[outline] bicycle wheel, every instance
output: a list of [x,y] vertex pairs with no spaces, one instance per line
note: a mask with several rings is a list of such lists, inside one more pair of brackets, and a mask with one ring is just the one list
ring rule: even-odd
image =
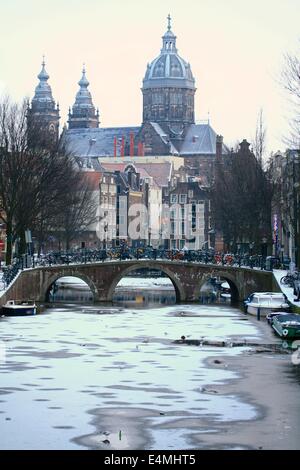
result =
[[280,280],[280,284],[287,285],[289,285],[290,281],[290,277],[287,275],[283,276]]

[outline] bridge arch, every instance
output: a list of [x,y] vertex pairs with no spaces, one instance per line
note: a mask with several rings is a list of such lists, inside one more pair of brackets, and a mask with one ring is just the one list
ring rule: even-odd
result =
[[231,301],[234,302],[238,302],[240,299],[240,291],[236,278],[236,276],[230,273],[216,270],[217,271],[213,272],[205,273],[200,281],[200,283],[197,283],[195,287],[194,296],[195,299],[199,299],[200,290],[209,279],[213,277],[219,277],[227,281],[230,287],[231,293]]
[[115,277],[108,290],[107,295],[107,300],[112,301],[115,290],[120,280],[131,272],[135,271],[139,269],[144,268],[156,270],[160,271],[166,275],[171,281],[175,290],[176,299],[176,303],[180,303],[186,299],[185,291],[181,283],[174,272],[170,269],[164,265],[156,263],[142,262],[138,262],[138,263],[130,266],[124,269],[118,273]]
[[96,286],[90,277],[80,272],[70,272],[63,271],[61,272],[57,272],[51,276],[46,280],[42,286],[41,291],[41,301],[44,302],[49,300],[49,293],[52,286],[58,279],[68,276],[73,277],[80,279],[86,283],[92,292],[94,301],[98,301],[98,291]]

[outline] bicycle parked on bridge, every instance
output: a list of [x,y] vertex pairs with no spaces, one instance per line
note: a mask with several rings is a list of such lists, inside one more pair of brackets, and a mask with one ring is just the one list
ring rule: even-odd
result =
[[294,287],[295,281],[299,281],[300,279],[300,273],[297,271],[293,271],[295,272],[289,272],[284,276],[280,279],[280,284],[290,287]]
[[[94,263],[108,261],[139,260],[164,260],[177,261],[216,265],[231,266],[245,268],[267,269],[271,270],[275,266],[267,263],[268,259],[260,255],[238,254],[216,252],[212,249],[186,250],[159,248],[154,248],[150,245],[143,247],[129,247],[126,243],[120,246],[103,249],[94,249],[88,248],[65,251],[52,251],[39,257],[32,256],[32,267],[39,266],[45,266]],[[23,270],[27,265],[23,257],[15,260],[13,264],[3,269],[3,281],[6,286],[12,282],[19,270]],[[289,273],[281,279],[280,283],[293,287],[295,280],[300,280],[299,273]]]

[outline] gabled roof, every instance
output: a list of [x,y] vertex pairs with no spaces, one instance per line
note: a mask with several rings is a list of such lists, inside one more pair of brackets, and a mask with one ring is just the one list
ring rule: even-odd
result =
[[[209,123],[206,124],[193,124],[189,127],[180,151],[180,155],[184,156],[191,155],[216,155],[216,138],[217,134],[212,128]],[[223,153],[225,154],[229,153],[229,149],[223,144]]]
[[114,139],[117,138],[118,145],[117,148],[117,154],[120,155],[120,146],[122,137],[125,137],[125,141],[129,144],[130,137],[130,133],[133,132],[134,136],[138,133],[140,127],[116,127],[112,128],[99,128],[77,129],[69,129],[65,131],[63,138],[64,138],[69,151],[73,153],[76,156],[84,157],[103,156],[114,156]]
[[[89,157],[114,156],[114,139],[117,138],[117,156],[120,156],[120,150],[122,137],[125,137],[125,141],[128,145],[130,141],[130,133],[137,135],[141,127],[116,127],[112,128],[69,129],[64,132],[63,136],[68,148],[75,156],[82,157]],[[190,125],[179,152],[175,146],[169,138],[158,123],[150,122],[150,124],[163,143],[170,146],[170,154],[183,156],[194,155],[215,155],[216,151],[216,133],[209,124],[194,124]],[[229,149],[223,143],[223,154],[229,153]]]
[[152,163],[138,163],[137,166],[138,168],[142,168],[147,171],[148,174],[155,180],[156,184],[160,187],[164,186],[168,186],[169,181],[171,180],[172,172],[172,162],[170,162],[164,161],[166,162]]
[[130,162],[114,163],[107,163],[104,161],[101,162],[101,166],[107,171],[113,172],[118,171],[124,172],[128,165],[132,164],[135,168],[138,173],[140,173],[141,177],[144,178],[148,176],[152,177],[154,181],[158,187],[167,186],[171,178],[172,168],[172,162],[145,163],[139,162],[136,161],[131,163]]
[[163,130],[158,123],[152,122],[150,122],[151,125],[155,131],[159,136],[165,145],[170,145],[170,153],[174,155],[178,155],[178,151],[177,150],[166,134]]
[[125,190],[125,191],[129,189],[129,190],[136,191],[140,192],[141,189],[137,181],[134,177],[131,179],[131,183],[129,183],[128,172],[121,171],[116,174],[116,180],[117,184],[121,186],[121,192]]

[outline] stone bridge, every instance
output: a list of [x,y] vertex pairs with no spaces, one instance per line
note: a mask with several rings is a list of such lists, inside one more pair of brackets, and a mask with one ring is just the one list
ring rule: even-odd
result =
[[39,302],[47,302],[50,288],[56,280],[64,276],[74,276],[86,282],[92,291],[95,301],[112,301],[115,289],[119,281],[125,276],[136,269],[145,268],[160,270],[168,276],[172,282],[175,289],[177,302],[198,302],[200,289],[207,279],[213,276],[219,276],[229,283],[233,301],[241,301],[254,291],[272,291],[275,286],[272,272],[256,270],[246,268],[185,262],[181,261],[159,260],[154,261],[146,260],[125,260],[123,261],[112,261],[82,264],[58,265],[28,269],[21,272],[6,292],[0,299],[0,305],[11,299],[16,299],[20,300],[33,299]]

